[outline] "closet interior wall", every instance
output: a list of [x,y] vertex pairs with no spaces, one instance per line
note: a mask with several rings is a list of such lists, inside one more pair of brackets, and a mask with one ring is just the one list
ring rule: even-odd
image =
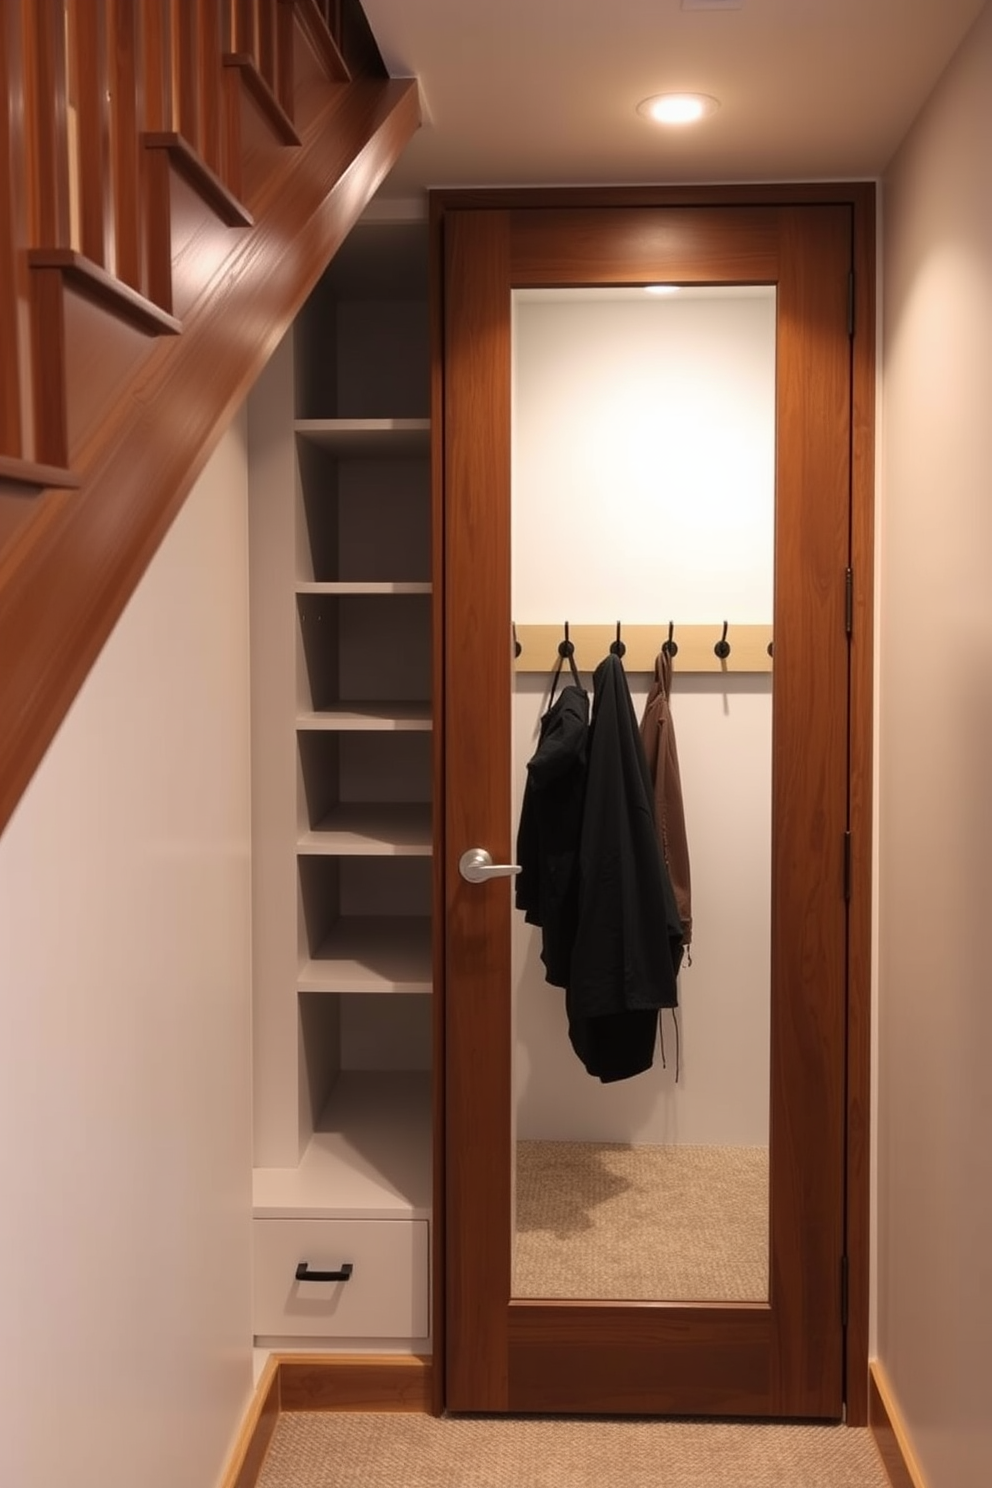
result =
[[[263,1345],[429,1352],[431,1189],[431,568],[427,223],[402,215],[362,220],[332,262],[254,389],[249,405],[253,823],[254,1333]],[[326,1279],[300,1278],[302,1265]]]
[[[517,1136],[523,1140],[767,1149],[769,1112],[772,706],[771,633],[774,545],[776,298],[767,286],[701,286],[658,297],[635,290],[517,290],[513,303],[512,608],[523,649],[515,675],[513,800],[518,811],[550,679],[552,621],[558,638],[567,618],[584,687],[614,638],[617,619],[636,716],[640,719],[669,617],[677,620],[671,708],[678,745],[692,873],[694,944],[680,977],[681,1058],[677,1063],[672,1022],[661,1020],[667,1056],[635,1079],[604,1086],[589,1078],[569,1046],[562,992],[544,981],[539,933],[516,913],[513,922]],[[721,635],[721,617],[728,618],[729,656],[722,664],[712,652]],[[521,667],[535,653],[548,658],[545,674]]]

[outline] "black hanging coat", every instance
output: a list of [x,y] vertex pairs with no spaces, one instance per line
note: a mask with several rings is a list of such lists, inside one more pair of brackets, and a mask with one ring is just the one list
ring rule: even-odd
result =
[[578,854],[586,776],[589,723],[589,697],[582,688],[570,685],[553,701],[541,719],[538,745],[528,767],[517,837],[517,859],[522,871],[516,876],[515,901],[527,921],[542,928],[542,956],[548,982],[563,988],[567,985],[578,912]]
[[653,805],[653,789],[624,671],[618,656],[610,653],[598,667],[593,678],[593,705],[579,851],[577,922],[566,993],[570,1041],[588,1071],[605,1082],[627,1078],[648,1069],[653,1062],[659,1009],[677,1006],[677,974],[682,958],[682,924],[658,840]]

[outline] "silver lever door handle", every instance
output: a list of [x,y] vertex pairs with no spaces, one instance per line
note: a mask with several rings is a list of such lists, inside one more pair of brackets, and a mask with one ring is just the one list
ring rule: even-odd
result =
[[480,883],[493,878],[513,876],[521,871],[520,866],[515,864],[494,864],[488,850],[481,848],[472,848],[463,853],[459,861],[459,872],[464,879],[472,883]]

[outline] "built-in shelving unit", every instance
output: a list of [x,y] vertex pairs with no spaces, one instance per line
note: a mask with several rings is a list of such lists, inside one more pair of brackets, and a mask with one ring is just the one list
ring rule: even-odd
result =
[[391,1215],[397,1218],[430,1219],[431,1206],[429,1103],[429,1076],[416,1072],[343,1073],[320,1118],[301,1164],[291,1169],[257,1169],[255,1173],[255,1214],[275,1218],[371,1219]]
[[[254,890],[256,1331],[264,1341],[387,1337],[423,1352],[426,1345],[431,1174],[430,1045],[432,839],[431,774],[431,575],[426,221],[361,222],[330,265],[251,398],[250,411]],[[383,1318],[380,1302],[397,1267],[411,1275],[411,1292]],[[312,1282],[295,1276],[301,1262],[334,1275],[348,1262],[348,1279]],[[411,1226],[385,1235],[371,1221]]]

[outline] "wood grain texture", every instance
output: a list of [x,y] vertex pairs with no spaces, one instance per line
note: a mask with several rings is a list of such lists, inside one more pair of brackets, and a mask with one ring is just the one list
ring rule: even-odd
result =
[[224,119],[221,59],[224,51],[222,18],[223,0],[199,0],[200,10],[196,59],[196,88],[199,106],[199,129],[198,152],[212,175],[217,176],[222,172],[224,155],[223,146]]
[[590,208],[707,206],[712,207],[742,206],[850,204],[859,200],[866,189],[866,183],[824,181],[809,183],[732,183],[716,185],[681,185],[581,186],[442,188],[431,193],[432,209],[442,218],[450,210],[487,210]]
[[29,244],[56,247],[70,246],[70,228],[65,31],[61,7],[43,3],[34,10],[31,22],[23,30],[24,90],[26,121],[28,216]]
[[[769,673],[773,670],[771,625],[728,625],[726,640],[731,652],[725,659],[718,656],[714,648],[723,638],[723,624],[676,626],[673,638],[679,648],[672,667],[676,674],[701,673],[724,674]],[[558,647],[564,635],[563,626],[514,623],[513,634],[522,651],[514,660],[514,673],[551,673],[557,661]],[[653,672],[661,646],[667,638],[667,626],[659,619],[657,624],[622,625],[623,662],[626,672]],[[570,624],[569,633],[579,670],[593,668],[616,640],[616,627],[602,624]]]
[[180,336],[157,343],[128,388],[73,456],[82,487],[70,503],[48,495],[0,554],[0,714],[9,721],[0,740],[0,826],[1,830],[87,671],[226,424],[319,275],[417,125],[419,109],[415,85],[362,80],[332,91],[325,112],[316,120],[301,151],[280,152],[278,178],[265,193],[265,214],[251,230],[236,235]]
[[509,645],[493,645],[493,638],[510,636],[508,510],[510,470],[509,303],[509,219],[502,213],[457,213],[445,220],[444,433],[444,644],[446,772],[445,795],[445,899],[447,1003],[446,1111],[447,1231],[447,1406],[455,1411],[508,1409],[506,1308],[510,1293],[510,1070],[509,939],[512,881],[504,879],[476,885],[461,880],[456,860],[468,846],[486,846],[498,861],[511,861],[509,771],[488,768],[492,741],[509,739],[511,687]]
[[572,1413],[758,1415],[771,1413],[771,1383],[774,1328],[767,1306],[674,1308],[657,1305],[624,1306],[613,1303],[570,1305],[514,1301],[509,1311],[509,1409],[524,1412]]
[[[743,1412],[837,1419],[841,1413],[844,1350],[840,1316],[840,1265],[844,1245],[847,995],[847,930],[843,880],[844,831],[847,825],[848,655],[844,618],[845,572],[850,552],[851,392],[847,305],[852,219],[850,191],[831,187],[785,190],[786,205],[752,210],[761,188],[725,193],[750,209],[713,212],[714,241],[705,243],[707,213],[695,209],[724,197],[721,191],[588,193],[603,205],[632,204],[638,211],[586,212],[583,193],[568,193],[558,242],[547,192],[533,222],[520,204],[526,193],[440,193],[431,206],[446,261],[445,458],[461,461],[457,480],[445,464],[445,518],[481,492],[458,546],[476,589],[485,571],[471,555],[493,551],[501,571],[497,502],[505,500],[507,451],[500,431],[509,378],[471,363],[465,395],[452,392],[450,371],[475,348],[504,355],[491,309],[473,323],[472,314],[495,295],[491,240],[508,205],[512,232],[505,304],[517,273],[530,284],[637,282],[665,275],[684,282],[758,279],[779,284],[779,511],[775,673],[774,868],[771,1310],[763,1316],[735,1309],[733,1329],[754,1330],[750,1344],[721,1334],[722,1319],[692,1320],[721,1370],[741,1368],[733,1384],[724,1371],[719,1389]],[[465,1315],[463,1354],[473,1333],[476,1345],[468,1389],[458,1381],[460,1354],[448,1349],[448,1407],[495,1410],[504,1386],[492,1353],[508,1347],[507,1398],[516,1410],[548,1398],[544,1376],[566,1369],[586,1409],[616,1409],[618,1356],[652,1326],[632,1309],[614,1357],[600,1351],[596,1327],[576,1346],[587,1308],[538,1316],[497,1300],[507,1294],[499,1242],[510,1248],[509,1206],[498,1219],[491,1182],[478,1228],[464,1214],[454,1170],[473,1161],[492,1176],[503,1173],[510,1125],[508,1104],[496,1119],[469,1102],[471,1081],[463,1082],[457,1114],[451,1104],[464,1026],[470,1064],[484,1047],[492,1062],[502,1057],[501,1015],[488,979],[495,951],[485,929],[468,920],[449,935],[447,1008],[448,1136],[448,1345]],[[453,757],[464,713],[451,700],[453,666],[469,663],[485,678],[490,731],[497,740],[505,726],[491,711],[500,698],[498,628],[490,632],[488,649],[475,635],[486,614],[495,628],[506,624],[498,606],[473,593],[467,630],[457,595],[456,553],[450,542],[445,552],[449,913],[458,909],[452,862],[471,836],[451,801],[459,767]],[[491,797],[483,736],[472,737],[473,769],[462,776],[465,788]],[[670,233],[643,210],[671,196],[688,196],[692,211],[672,211]],[[479,285],[464,262],[475,248],[486,262]],[[474,1295],[470,1273],[481,1256],[474,1280],[490,1290],[485,1301]],[[496,1090],[499,1078],[490,1068],[477,1089]],[[610,228],[619,231],[619,252],[609,252]],[[464,449],[450,448],[452,419]],[[472,1134],[460,1154],[458,1131]],[[456,945],[465,932],[468,955]]]
[[840,1324],[840,1267],[843,1250],[846,933],[842,841],[847,819],[847,647],[844,610],[849,518],[850,394],[847,302],[850,232],[849,207],[811,207],[782,211],[782,270],[779,286],[775,588],[776,649],[772,747],[771,1194],[770,1294],[777,1328],[776,1410],[791,1416],[839,1417],[842,1398],[842,1334]]
[[[164,150],[151,149],[143,153],[141,177],[142,181],[144,260],[143,280],[149,300],[170,316],[174,309],[172,262],[171,199],[171,166],[169,154]],[[174,137],[174,131],[163,131],[149,135],[151,139]]]
[[570,207],[562,209],[537,209],[513,212],[511,275],[514,287],[548,284],[613,284],[676,280],[683,283],[734,282],[774,282],[779,267],[775,225],[765,209],[670,209],[617,207],[608,211]]
[[137,0],[109,0],[108,31],[110,40],[111,104],[111,176],[113,199],[114,264],[116,276],[137,291],[143,292],[141,231],[142,213],[142,191],[139,170],[140,153],[139,134],[143,126],[138,67],[141,51]]
[[424,1412],[430,1410],[433,1367],[431,1357],[407,1355],[278,1355],[282,1411],[343,1411]]
[[281,0],[277,6],[276,33],[277,69],[275,83],[275,91],[281,107],[286,111],[292,111],[294,104],[294,40],[295,34],[294,13],[287,0]]
[[221,174],[228,188],[236,199],[243,200],[244,171],[243,165],[242,116],[241,81],[237,70],[224,68],[221,82],[221,96],[223,115]]
[[198,62],[201,17],[199,0],[187,0],[186,4],[173,7],[173,42],[172,49],[173,65],[172,88],[175,112],[175,126],[190,142],[194,149],[200,151],[202,147]]
[[176,114],[173,97],[172,62],[172,7],[169,0],[142,0],[141,44],[142,50],[143,113],[144,127],[150,130],[171,130],[176,127]]
[[868,1424],[868,1374],[870,1282],[870,1235],[871,1009],[874,620],[873,598],[876,345],[876,202],[874,185],[866,184],[852,190],[854,239],[855,325],[852,347],[853,402],[852,425],[851,554],[854,599],[850,665],[850,764],[851,896],[848,908],[847,1155],[846,1206],[849,1271],[849,1318],[846,1342],[846,1420],[854,1427]]
[[[20,380],[17,327],[17,285],[15,270],[17,237],[13,172],[14,140],[9,108],[0,109],[0,455],[19,460],[22,450]],[[18,7],[4,6],[0,11],[0,85],[5,99],[11,96],[18,80],[13,68],[14,57],[19,61],[20,36]]]
[[[446,769],[444,718],[446,694],[443,652],[445,591],[444,536],[443,365],[442,350],[444,334],[443,251],[439,220],[432,209],[429,222],[428,305],[430,332],[430,386],[432,638],[432,906],[443,907],[445,900],[446,827],[444,810]],[[444,1072],[446,1065],[446,933],[443,912],[432,914],[432,1122],[432,1225],[431,1229],[433,1374],[431,1407],[435,1415],[444,1413],[446,1388],[447,1293],[446,1276],[447,1173],[445,1155],[447,1112]]]
[[870,1367],[868,1397],[869,1404],[868,1421],[892,1488],[926,1488],[924,1477],[915,1456],[884,1368],[879,1361],[873,1360]]
[[61,487],[59,488],[76,488],[79,484],[79,477],[68,468],[42,464],[14,457],[0,455],[0,483],[8,483],[11,487],[38,488]]
[[[277,5],[261,5],[257,12],[257,40],[256,55],[258,70],[272,92],[278,97],[277,82],[276,17]],[[291,110],[291,98],[288,102]]]
[[230,30],[231,52],[254,56],[257,42],[256,9],[258,0],[230,0],[230,9],[231,21]]
[[69,466],[68,429],[64,372],[66,345],[62,273],[60,264],[47,268],[37,264],[32,275],[31,314],[31,361],[35,452],[40,463],[62,468]]
[[70,55],[68,61],[78,122],[78,187],[80,218],[79,249],[91,261],[112,273],[115,269],[115,243],[113,223],[113,193],[110,164],[110,101],[106,20],[106,5],[102,1],[87,7],[72,5],[68,7]]

